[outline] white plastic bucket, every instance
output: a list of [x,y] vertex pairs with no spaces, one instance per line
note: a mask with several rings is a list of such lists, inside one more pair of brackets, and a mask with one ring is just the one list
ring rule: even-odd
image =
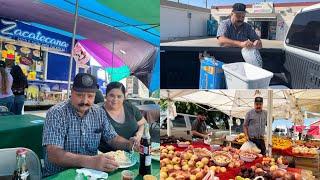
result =
[[273,77],[273,73],[271,72],[255,66],[244,62],[240,62],[236,63],[224,64],[222,68],[223,68],[225,75],[227,87],[229,89],[265,89],[269,88],[269,84],[272,77]]

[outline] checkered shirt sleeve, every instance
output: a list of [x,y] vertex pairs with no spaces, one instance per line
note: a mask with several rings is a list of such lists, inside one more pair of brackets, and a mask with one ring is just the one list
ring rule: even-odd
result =
[[102,117],[103,123],[103,129],[102,134],[103,138],[105,141],[109,141],[116,137],[117,135],[118,137],[118,135],[115,130],[111,123],[110,122],[109,117],[108,119],[107,115],[103,109],[104,113],[103,111],[103,119]]
[[228,31],[227,26],[225,22],[226,21],[222,21],[219,25],[218,27],[217,34],[217,38],[221,37],[219,36],[223,36],[227,37],[228,32],[226,31]]
[[43,135],[42,146],[51,145],[55,145],[62,148],[64,147],[64,143],[65,131],[64,123],[63,123],[65,118],[59,110],[53,108],[48,111],[44,125],[43,131]]

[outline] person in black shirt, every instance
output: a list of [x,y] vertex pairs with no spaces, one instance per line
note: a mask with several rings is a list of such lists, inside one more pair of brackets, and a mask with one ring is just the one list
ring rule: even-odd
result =
[[207,139],[209,136],[209,132],[208,134],[207,127],[205,121],[206,120],[206,116],[204,112],[198,112],[197,114],[197,118],[192,124],[192,138],[196,138]]
[[97,104],[105,102],[104,101],[104,96],[100,89],[99,90],[99,86],[97,83],[97,88],[95,97],[94,104]]
[[17,115],[21,115],[23,106],[24,106],[25,96],[25,88],[29,87],[28,86],[27,78],[26,77],[23,73],[21,68],[17,65],[14,65],[11,70],[11,74],[13,78],[12,90],[14,95],[14,103],[12,108],[12,112]]

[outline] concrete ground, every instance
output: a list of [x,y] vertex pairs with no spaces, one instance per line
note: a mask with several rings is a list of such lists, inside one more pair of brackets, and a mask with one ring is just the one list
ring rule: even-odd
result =
[[[216,37],[196,37],[198,38],[190,37],[192,38],[188,38],[178,39],[174,41],[166,42],[162,42],[161,41],[160,46],[176,46],[195,47],[219,47],[218,41]],[[278,48],[283,48],[283,41],[272,40],[268,40],[262,39],[262,42],[263,48],[275,48],[280,49]]]

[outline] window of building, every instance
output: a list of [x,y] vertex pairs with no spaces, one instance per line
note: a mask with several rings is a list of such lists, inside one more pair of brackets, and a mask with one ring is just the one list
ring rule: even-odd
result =
[[286,44],[306,49],[318,52],[320,51],[320,46],[319,48],[320,40],[320,9],[316,9],[318,10],[309,11],[298,14],[296,16],[293,21],[288,33],[286,40]]

